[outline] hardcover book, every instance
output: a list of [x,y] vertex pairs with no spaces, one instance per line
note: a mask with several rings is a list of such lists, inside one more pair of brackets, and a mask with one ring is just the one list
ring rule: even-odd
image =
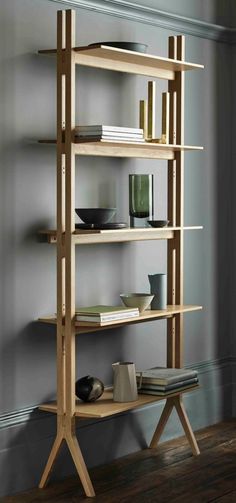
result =
[[141,394],[146,394],[158,396],[164,396],[176,393],[179,391],[184,391],[188,389],[190,389],[190,390],[197,387],[197,383],[195,384],[184,386],[179,386],[175,389],[167,391],[158,391],[147,389],[142,389],[138,391]]
[[145,390],[156,391],[163,391],[163,392],[167,391],[174,390],[182,386],[184,386],[196,384],[198,383],[198,379],[196,376],[195,378],[187,379],[183,381],[180,381],[176,383],[167,385],[163,385],[157,384],[159,385],[151,384],[142,384],[142,388],[141,388],[144,392]]
[[118,126],[97,125],[87,125],[83,126],[76,126],[75,129],[75,133],[87,132],[91,132],[95,131],[101,133],[99,134],[110,132],[132,134],[136,134],[143,135],[143,129],[137,128],[122,127]]
[[198,374],[196,370],[190,369],[183,369],[170,368],[157,367],[136,373],[137,378],[144,384],[156,384],[167,385],[177,383],[181,381],[185,381],[185,380],[197,377]]
[[80,321],[97,322],[106,322],[115,320],[131,318],[139,316],[139,308],[127,308],[123,306],[115,306],[99,305],[95,305],[97,306],[92,306],[81,308],[76,309],[76,320]]

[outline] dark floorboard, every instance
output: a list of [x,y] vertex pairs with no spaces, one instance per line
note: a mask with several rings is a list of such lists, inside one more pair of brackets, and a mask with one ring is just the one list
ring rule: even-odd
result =
[[[112,462],[108,465],[95,468],[89,471],[97,495],[95,499],[86,499],[98,503],[178,503],[236,503],[236,420],[232,420],[197,431],[196,435],[201,455],[193,458],[185,436],[162,444],[156,449],[147,449]],[[0,498],[1,503],[78,503],[86,501],[80,482],[76,476],[50,485],[44,490],[35,489],[18,495]]]

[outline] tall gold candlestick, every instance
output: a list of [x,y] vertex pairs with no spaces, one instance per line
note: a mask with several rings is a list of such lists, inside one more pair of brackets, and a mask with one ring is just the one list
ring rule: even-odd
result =
[[147,100],[140,100],[139,117],[139,126],[142,130],[143,128],[144,139],[146,139],[148,135],[148,127],[147,125],[148,121],[147,108]]
[[168,92],[164,93],[162,93],[162,143],[164,143],[168,144],[169,142],[169,118],[170,98],[170,93]]
[[148,138],[150,139],[155,138],[155,100],[156,86],[156,82],[154,81],[149,81],[148,84]]

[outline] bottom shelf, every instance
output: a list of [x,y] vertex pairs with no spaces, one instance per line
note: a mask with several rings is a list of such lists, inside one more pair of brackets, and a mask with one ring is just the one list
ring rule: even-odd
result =
[[[111,390],[107,390],[103,393],[102,397],[95,402],[88,403],[82,402],[78,400],[76,403],[75,416],[87,418],[102,418],[113,415],[118,414],[130,410],[155,402],[194,390],[199,388],[199,385],[195,385],[180,391],[170,394],[166,396],[160,396],[148,395],[142,394],[138,395],[138,400],[133,402],[124,402],[120,403],[116,402],[113,402],[113,393]],[[57,406],[55,401],[50,403],[43,404],[38,408],[41,410],[54,413],[57,413]]]

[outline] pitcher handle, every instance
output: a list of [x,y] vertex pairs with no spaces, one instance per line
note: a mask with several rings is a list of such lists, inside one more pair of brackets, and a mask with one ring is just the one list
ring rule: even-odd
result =
[[137,384],[137,389],[140,390],[142,386],[142,381],[143,375],[142,374],[144,373],[140,372],[139,381],[138,386]]

